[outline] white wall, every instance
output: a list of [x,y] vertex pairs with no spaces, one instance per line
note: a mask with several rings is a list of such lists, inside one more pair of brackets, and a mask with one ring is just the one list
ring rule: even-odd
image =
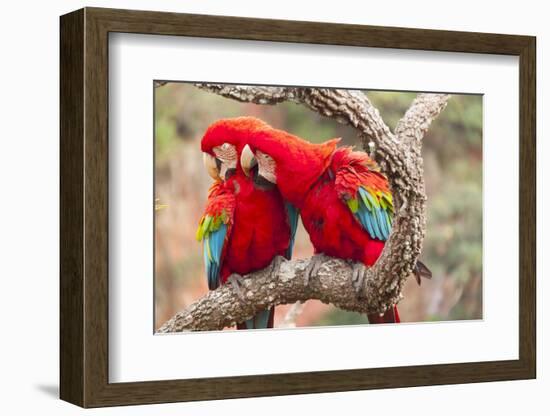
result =
[[[0,208],[0,259],[2,340],[0,348],[0,408],[4,414],[76,414],[82,410],[56,399],[58,380],[58,50],[58,16],[82,6],[97,6],[307,20],[537,35],[538,39],[538,64],[539,240],[538,259],[543,262],[542,233],[548,230],[548,222],[542,223],[543,201],[543,160],[548,160],[550,146],[542,141],[544,104],[550,97],[550,88],[543,64],[550,54],[548,15],[541,1],[503,2],[455,1],[450,4],[439,1],[404,1],[380,2],[378,6],[350,0],[342,0],[332,3],[286,1],[258,2],[239,0],[222,3],[211,0],[179,1],[71,1],[27,2],[20,0],[13,3],[4,2],[0,14],[1,41],[0,66],[2,86],[0,90],[1,120],[0,174],[2,201]],[[539,380],[405,389],[162,405],[89,411],[88,414],[153,414],[157,415],[258,414],[292,414],[305,411],[321,415],[348,412],[421,415],[506,414],[544,413],[549,410],[550,365],[543,352],[549,333],[541,330],[549,309],[542,304],[542,295],[548,296],[548,285],[544,285],[542,263],[538,275]]]

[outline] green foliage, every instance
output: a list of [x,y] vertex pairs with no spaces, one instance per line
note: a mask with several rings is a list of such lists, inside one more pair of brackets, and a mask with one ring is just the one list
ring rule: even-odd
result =
[[[481,95],[453,95],[444,111],[432,124],[423,142],[423,153],[425,165],[425,176],[428,198],[427,233],[421,258],[432,270],[435,282],[445,280],[458,292],[463,291],[462,297],[450,312],[450,317],[456,319],[466,319],[481,316],[481,287],[473,284],[482,273],[482,128],[483,124],[482,109],[483,104]],[[371,92],[366,93],[392,129],[409,106],[416,94],[392,92]],[[449,317],[432,314],[427,319],[445,319]]]
[[337,309],[335,308],[323,316],[318,320],[315,325],[323,326],[342,325],[355,325],[370,324],[366,315],[355,312],[346,311],[341,309]]
[[424,256],[428,259],[435,259],[444,255],[445,263],[441,265],[439,273],[452,274],[454,279],[462,283],[466,283],[472,275],[481,273],[482,255],[482,215],[480,207],[481,187],[471,184],[452,183],[432,198],[428,207],[428,219],[430,235],[426,242],[424,249]]
[[401,118],[416,96],[416,93],[379,91],[364,91],[367,96],[383,116],[384,120],[389,127],[393,130],[400,118]]
[[305,138],[312,142],[319,143],[338,136],[338,132],[337,125],[332,121],[308,109],[304,106],[291,103],[283,103],[279,105],[282,111],[286,113],[286,124],[293,127],[292,133],[300,137]]

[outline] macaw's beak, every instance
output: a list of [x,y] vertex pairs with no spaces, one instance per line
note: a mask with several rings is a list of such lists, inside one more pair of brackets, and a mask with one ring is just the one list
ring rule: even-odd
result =
[[203,162],[209,175],[215,180],[217,180],[221,179],[219,174],[219,170],[217,165],[216,160],[213,156],[207,153],[203,153]]
[[248,145],[246,145],[243,149],[241,153],[240,161],[241,167],[246,176],[248,177],[250,176],[250,172],[252,169],[257,163],[257,161],[254,155],[254,154]]

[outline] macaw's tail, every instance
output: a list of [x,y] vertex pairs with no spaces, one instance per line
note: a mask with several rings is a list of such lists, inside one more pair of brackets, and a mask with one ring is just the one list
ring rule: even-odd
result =
[[397,306],[394,307],[385,312],[385,314],[381,316],[378,314],[369,314],[368,319],[370,324],[396,323],[400,323],[400,319],[398,311]]
[[273,328],[274,322],[274,307],[271,308],[264,311],[260,312],[252,318],[244,322],[237,324],[237,329],[241,330],[254,329],[258,329]]

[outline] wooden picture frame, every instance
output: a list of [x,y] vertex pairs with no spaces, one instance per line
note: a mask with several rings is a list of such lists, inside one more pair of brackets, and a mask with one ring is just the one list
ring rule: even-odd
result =
[[[536,378],[536,273],[536,160],[535,137],[536,118],[535,61],[535,37],[507,35],[336,24],[92,8],[86,8],[62,16],[60,22],[61,105],[60,228],[60,395],[63,400],[85,407],[91,407],[342,391]],[[519,56],[520,179],[518,192],[523,196],[520,208],[519,299],[519,360],[514,360],[297,373],[124,383],[109,383],[108,374],[108,100],[108,35],[113,32],[337,45],[510,55]]]

